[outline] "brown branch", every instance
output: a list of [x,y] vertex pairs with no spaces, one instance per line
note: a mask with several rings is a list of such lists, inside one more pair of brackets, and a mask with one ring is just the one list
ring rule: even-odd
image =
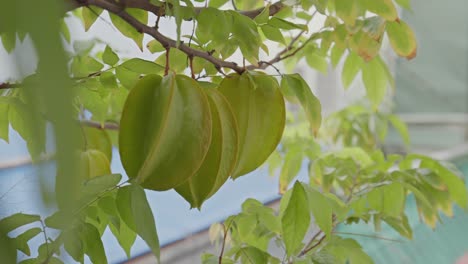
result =
[[20,84],[10,83],[6,82],[4,83],[0,83],[0,90],[3,89],[9,89],[16,88],[20,87]]
[[166,48],[165,61],[165,67],[164,76],[167,76],[169,72],[170,66],[170,48],[168,47]]
[[113,123],[103,123],[87,120],[81,120],[78,122],[82,125],[99,129],[112,130],[119,130],[120,128],[119,124]]
[[309,37],[303,44],[298,47],[292,52],[286,55],[282,56],[284,54],[288,52],[289,51],[291,51],[294,45],[298,40],[305,32],[306,31],[301,31],[296,37],[292,39],[291,43],[284,49],[278,53],[275,57],[268,61],[259,61],[258,66],[254,65],[250,65],[245,68],[248,70],[261,69],[265,69],[269,66],[271,66],[287,58],[291,57],[295,55],[301,50],[312,40],[314,40],[317,35],[317,33]]
[[[165,7],[166,5],[161,6],[157,6],[151,3],[151,1],[145,0],[133,0],[125,2],[125,8],[135,8],[143,10],[150,12],[159,17],[162,16],[166,16],[167,14]],[[70,11],[74,9],[92,4],[93,1],[85,0],[67,0],[68,4],[66,10]],[[269,15],[272,16],[276,14],[286,6],[279,1],[269,6]],[[244,11],[239,11],[239,13],[252,19],[259,15],[265,8],[257,8],[259,9]],[[199,14],[203,10],[207,7],[195,7],[194,12],[195,16]],[[170,10],[173,5],[168,5]],[[193,17],[190,17],[189,20],[193,19]]]
[[[133,27],[139,32],[145,33],[151,36],[155,39],[162,44],[162,46],[167,48],[169,47],[176,48],[180,50],[189,56],[198,57],[202,58],[210,62],[214,65],[220,68],[229,68],[239,73],[241,73],[245,70],[234,62],[225,61],[214,57],[208,53],[204,51],[195,49],[188,46],[182,43],[177,44],[177,42],[163,35],[157,30],[140,22],[135,18],[124,11],[120,5],[108,1],[102,0],[87,0],[87,4],[96,6],[106,10],[120,17],[121,18]],[[81,0],[73,0],[79,2]]]

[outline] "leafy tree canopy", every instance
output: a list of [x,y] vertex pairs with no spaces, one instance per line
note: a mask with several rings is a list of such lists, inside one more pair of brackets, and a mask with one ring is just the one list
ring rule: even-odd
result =
[[[0,238],[2,258],[15,263],[18,251],[30,256],[20,263],[63,263],[63,250],[77,262],[83,262],[86,254],[93,263],[108,263],[101,236],[108,227],[129,258],[137,235],[142,238],[159,259],[160,247],[154,218],[144,190],[164,191],[173,189],[194,208],[203,209],[203,202],[213,196],[227,180],[243,177],[266,163],[272,174],[279,175],[279,191],[282,195],[279,210],[274,210],[253,199],[244,201],[241,213],[229,217],[223,224],[214,224],[210,230],[210,238],[221,246],[219,255],[201,255],[202,263],[373,263],[371,259],[354,239],[341,237],[335,230],[338,225],[351,225],[359,222],[374,223],[377,232],[382,223],[386,223],[403,237],[412,239],[412,230],[404,210],[407,196],[414,195],[421,220],[432,228],[436,227],[441,212],[451,217],[453,204],[466,209],[468,202],[466,188],[459,172],[451,166],[422,155],[391,155],[380,151],[390,125],[399,132],[405,145],[410,143],[406,125],[381,104],[395,84],[391,72],[381,54],[382,43],[387,40],[397,56],[409,59],[415,58],[417,46],[413,30],[398,15],[398,8],[410,9],[409,0],[287,0],[274,2],[259,0],[51,0],[31,1],[20,0],[0,2],[0,35],[3,47],[9,53],[25,48],[22,43],[31,43],[38,62],[33,74],[0,83],[0,138],[8,142],[10,125],[25,140],[32,159],[39,163],[44,157],[49,139],[54,146],[56,212],[51,215],[35,215],[19,212],[0,220]],[[311,69],[326,74],[330,64],[335,67],[342,62],[342,84],[347,89],[358,77],[362,80],[366,93],[367,104],[350,106],[325,118],[319,100],[301,75],[293,72],[295,64],[304,60]],[[111,25],[120,32],[122,39],[132,39],[135,49],[155,54],[155,61],[128,56],[112,48],[112,43],[86,43],[75,40],[70,22],[77,18],[87,32],[98,20]],[[117,148],[128,179],[111,171],[112,148]],[[28,240],[44,233],[45,239],[34,254],[29,247]],[[300,170],[306,164],[309,172],[309,182],[294,181]],[[164,25],[173,24],[174,32],[166,36]],[[18,228],[26,231],[19,234],[12,232]]]

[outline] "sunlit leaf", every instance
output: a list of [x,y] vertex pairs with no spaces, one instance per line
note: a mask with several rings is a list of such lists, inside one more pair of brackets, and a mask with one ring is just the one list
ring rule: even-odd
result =
[[391,46],[398,55],[406,58],[411,59],[415,57],[417,53],[417,44],[414,32],[412,30],[404,21],[398,20],[400,21],[395,21],[387,23],[386,31],[390,41]]
[[296,98],[297,98],[305,112],[309,122],[311,129],[316,136],[321,125],[321,106],[320,102],[317,98],[312,92],[310,88],[303,78],[298,74],[292,74],[290,75],[284,75],[281,81],[281,88],[284,93],[292,92]]
[[118,208],[122,218],[126,224],[140,236],[147,244],[159,260],[160,249],[159,248],[159,242],[154,219],[151,208],[148,203],[144,190],[139,185],[127,185],[127,186],[120,188],[118,192],[117,199]]
[[40,221],[40,217],[39,215],[35,215],[19,213],[14,214],[4,218],[0,219],[0,227],[2,231],[2,232],[9,233],[9,232],[14,230],[19,227],[35,222]]
[[302,242],[307,231],[310,223],[310,215],[308,209],[309,208],[307,195],[305,190],[301,183],[296,182],[293,187],[291,195],[288,203],[281,220],[282,224],[283,238],[286,247],[286,251],[289,256],[294,254],[301,248]]

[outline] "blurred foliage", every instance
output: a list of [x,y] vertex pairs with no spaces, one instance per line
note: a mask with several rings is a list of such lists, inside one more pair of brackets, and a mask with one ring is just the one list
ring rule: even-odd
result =
[[[276,211],[253,199],[244,201],[241,212],[210,228],[210,239],[221,247],[220,255],[203,254],[202,263],[373,263],[355,240],[341,237],[333,231],[338,224],[373,223],[377,232],[383,221],[405,238],[413,238],[404,209],[407,196],[414,194],[421,220],[434,229],[441,213],[451,216],[453,204],[467,208],[467,193],[461,174],[452,166],[421,155],[387,155],[380,151],[390,125],[397,130],[405,144],[410,144],[406,125],[395,115],[379,109],[390,88],[395,88],[394,79],[380,53],[385,36],[397,55],[409,59],[416,55],[417,45],[412,29],[398,17],[397,5],[409,9],[409,1],[375,0],[287,0],[271,3],[247,0],[88,1],[68,0],[23,1],[0,2],[0,36],[3,48],[9,53],[22,52],[22,43],[31,43],[38,62],[33,74],[17,79],[3,80],[0,84],[0,138],[8,142],[10,126],[24,139],[34,162],[41,162],[46,154],[46,146],[53,146],[55,166],[55,201],[57,210],[51,215],[34,215],[18,212],[0,220],[0,246],[3,260],[7,263],[62,263],[70,258],[83,264],[86,255],[92,263],[108,263],[101,236],[108,228],[129,258],[136,237],[140,236],[159,260],[160,246],[154,218],[144,190],[160,191],[174,189],[193,207],[200,208],[230,178],[234,179],[252,172],[266,162],[272,174],[279,174],[280,209]],[[321,103],[302,76],[292,71],[301,59],[311,68],[327,75],[328,65],[343,64],[342,84],[346,89],[360,75],[369,105],[352,105],[324,118]],[[127,57],[113,48],[111,43],[76,40],[70,24],[80,20],[86,32],[98,21],[106,22],[135,44],[134,48],[154,54],[155,60]],[[111,171],[112,149],[118,149],[128,180]],[[161,21],[176,24],[172,39],[158,31]],[[30,248],[29,241],[42,234],[45,241],[37,248]],[[309,182],[295,181],[301,170],[308,171]],[[317,17],[324,18],[319,30],[309,30]],[[264,69],[273,67],[279,75],[267,74]],[[274,64],[282,64],[286,70],[283,74]],[[270,54],[277,47],[283,50],[275,54]],[[183,28],[193,28],[189,35]],[[144,33],[152,38],[145,42]],[[282,255],[272,255],[274,249]]]

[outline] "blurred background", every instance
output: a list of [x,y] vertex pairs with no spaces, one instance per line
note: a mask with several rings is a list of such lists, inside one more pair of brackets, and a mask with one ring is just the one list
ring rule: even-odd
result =
[[[384,149],[388,152],[417,152],[453,162],[468,176],[468,15],[468,2],[464,0],[440,1],[425,1],[413,0],[412,5],[414,12],[405,11],[400,14],[414,29],[419,43],[418,56],[410,61],[401,61],[393,56],[391,51],[384,55],[395,75],[397,89],[387,96],[394,101],[393,109],[408,123],[412,145],[407,150],[393,130],[389,133]],[[202,210],[190,209],[188,204],[173,191],[161,192],[147,192],[154,214],[162,248],[162,263],[199,263],[201,253],[216,251],[208,239],[208,228],[212,223],[221,222],[228,216],[239,212],[241,203],[247,198],[255,198],[274,207],[277,199],[278,179],[270,176],[266,168],[253,172],[250,176],[226,183],[218,193],[204,204]],[[463,257],[468,251],[468,213],[455,208],[453,218],[443,218],[443,224],[433,230],[419,222],[413,201],[409,198],[408,207],[415,238],[411,241],[396,241],[363,236],[352,236],[361,242],[365,251],[373,257],[376,263],[468,263]],[[32,166],[28,156],[26,144],[14,130],[10,129],[10,142],[0,141],[0,218],[19,211],[34,214],[52,213],[52,208],[47,208],[42,202],[40,185],[51,180],[47,172],[52,170],[53,165],[48,163]],[[321,100],[326,115],[359,101],[363,94],[362,84],[357,79],[347,91],[341,85],[341,66],[330,68],[327,75],[313,71],[302,62],[294,69],[304,76]],[[72,18],[68,20],[72,37],[86,45],[89,41],[108,44],[114,49],[127,57],[139,57],[154,61],[155,56],[147,52],[139,52],[131,41],[123,38],[107,21],[108,17],[104,16],[86,34],[77,20]],[[31,54],[25,53],[28,44],[27,40],[10,55],[0,48],[0,83],[18,79],[33,72],[36,62],[31,61]],[[125,254],[111,234],[107,232],[103,238],[109,263],[156,263],[143,240],[138,240],[132,249],[133,259],[128,262]],[[374,228],[365,225],[341,226],[338,231],[345,233],[372,234]],[[117,151],[113,151],[112,171],[124,174]],[[174,31],[173,22],[161,25],[161,31],[169,35]],[[383,226],[382,237],[391,239],[399,236]],[[303,168],[299,177],[307,178],[306,168]],[[36,237],[30,244],[40,243],[41,237]]]

